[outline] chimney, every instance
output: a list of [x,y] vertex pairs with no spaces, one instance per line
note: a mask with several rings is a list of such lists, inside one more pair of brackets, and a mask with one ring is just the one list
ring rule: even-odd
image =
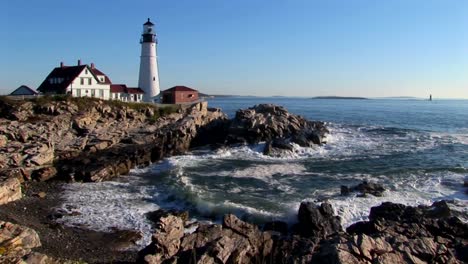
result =
[[60,68],[64,68],[64,62],[60,62]]
[[91,63],[91,69],[94,69],[95,67],[94,63]]
[[81,66],[81,60],[79,58],[77,64],[79,66]]

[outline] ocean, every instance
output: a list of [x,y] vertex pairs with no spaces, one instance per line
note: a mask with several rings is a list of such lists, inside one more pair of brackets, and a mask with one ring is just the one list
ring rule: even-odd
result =
[[[258,223],[274,220],[280,220],[292,223],[296,222],[297,211],[301,201],[330,201],[344,228],[357,221],[366,220],[371,207],[387,201],[411,205],[427,205],[439,199],[452,200],[451,207],[468,216],[468,197],[462,183],[468,179],[468,100],[373,99],[369,100],[317,99],[274,97],[220,97],[209,99],[209,107],[220,107],[229,117],[233,117],[237,109],[250,107],[260,103],[272,103],[284,106],[291,112],[313,120],[325,121],[331,130],[326,145],[309,148],[295,147],[294,153],[278,158],[262,155],[263,144],[211,150],[207,148],[196,149],[184,155],[171,157],[145,168],[133,169],[130,174],[113,181],[98,183],[75,183],[65,185],[63,210],[80,213],[64,217],[60,221],[67,224],[105,231],[115,228],[126,229],[140,229],[145,235],[140,244],[148,244],[152,227],[143,213],[161,208],[170,209],[188,210],[192,218],[201,221],[218,222],[225,213],[233,213],[243,219]],[[383,197],[359,197],[355,194],[340,196],[340,185],[355,185],[365,180],[382,184],[386,189]]]

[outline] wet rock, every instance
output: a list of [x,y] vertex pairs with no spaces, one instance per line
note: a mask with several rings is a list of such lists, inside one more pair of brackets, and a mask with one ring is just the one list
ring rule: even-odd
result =
[[341,195],[345,196],[352,192],[357,192],[361,193],[359,197],[366,197],[366,194],[370,194],[374,196],[379,197],[383,196],[383,192],[385,191],[384,187],[381,185],[376,183],[372,183],[365,181],[363,181],[363,182],[355,186],[349,187],[345,186],[341,186]]
[[329,203],[322,203],[321,205],[317,205],[311,202],[302,202],[300,206],[298,214],[298,218],[299,222],[296,227],[297,233],[304,237],[309,237],[318,240],[334,233],[342,231],[341,223],[340,217],[334,215],[332,207]]
[[38,234],[32,229],[22,226],[7,222],[0,221],[0,263],[15,263],[19,262],[23,257],[31,252],[31,249],[41,246]]
[[[317,144],[324,143],[324,139],[328,131],[323,122],[317,122],[309,121],[300,116],[291,114],[283,107],[270,104],[261,104],[247,109],[237,111],[235,118],[231,121],[227,130],[227,136],[226,140],[229,144],[242,143],[254,144],[263,141],[272,141],[276,139],[288,139],[297,144],[308,147]],[[282,145],[285,149],[290,148],[283,144],[278,144],[278,146]],[[264,150],[268,153],[269,149]]]
[[342,196],[346,196],[350,194],[350,192],[351,192],[349,187],[342,185],[340,188],[340,192]]
[[115,233],[119,236],[113,241],[115,241],[113,244],[113,248],[120,251],[127,250],[131,249],[131,248],[135,247],[136,243],[142,238],[142,234],[140,231],[134,230],[116,230]]
[[275,139],[266,143],[263,152],[264,155],[275,156],[280,156],[285,153],[288,152],[292,152],[294,149],[293,145],[289,142],[289,140],[284,139],[280,138],[282,139]]
[[[312,260],[316,250],[316,243],[310,239],[297,236],[293,236],[276,241],[271,255],[267,257],[267,263],[281,263],[313,263]],[[319,263],[328,263],[326,262],[316,262]]]
[[263,231],[274,231],[279,233],[283,235],[286,235],[288,232],[288,228],[289,228],[287,223],[282,221],[272,221],[264,224],[263,229]]
[[16,177],[12,177],[0,176],[0,205],[8,203],[22,198],[21,184],[18,178]]
[[185,222],[189,220],[189,215],[188,211],[168,210],[162,209],[146,213],[146,218],[152,222],[156,224],[160,221],[160,218],[165,217],[172,215],[181,218],[183,222]]

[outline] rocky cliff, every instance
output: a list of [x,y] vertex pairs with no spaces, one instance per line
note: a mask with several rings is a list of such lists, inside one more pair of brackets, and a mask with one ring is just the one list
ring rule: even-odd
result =
[[189,149],[191,142],[198,134],[198,130],[209,125],[213,127],[218,123],[224,126],[227,117],[219,110],[207,108],[207,103],[199,103],[185,109],[161,108],[146,104],[128,104],[119,102],[95,100],[88,98],[42,98],[32,101],[11,101],[4,99],[0,100],[0,190],[0,204],[20,198],[20,182],[33,180],[44,181],[56,177],[68,180],[97,181],[107,180],[117,175],[124,174],[135,166],[146,165],[165,156],[183,153]]

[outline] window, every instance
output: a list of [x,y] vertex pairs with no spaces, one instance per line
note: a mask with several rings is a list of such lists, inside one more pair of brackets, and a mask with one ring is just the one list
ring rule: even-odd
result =
[[80,84],[83,85],[84,85],[84,78],[80,78]]
[[104,96],[104,90],[100,89],[99,92],[99,97],[103,98]]
[[95,89],[91,89],[91,97],[95,97]]
[[195,96],[193,94],[189,94],[188,97],[189,98],[193,98]]
[[86,74],[88,74],[88,70],[86,68],[85,73]]
[[101,77],[101,81],[105,82],[104,81],[104,77]]
[[155,81],[155,77],[153,77],[153,81]]
[[76,89],[76,93],[77,97],[81,97],[81,89]]
[[92,78],[88,78],[88,85],[91,85],[92,83]]

